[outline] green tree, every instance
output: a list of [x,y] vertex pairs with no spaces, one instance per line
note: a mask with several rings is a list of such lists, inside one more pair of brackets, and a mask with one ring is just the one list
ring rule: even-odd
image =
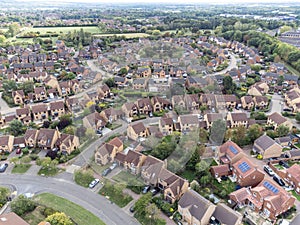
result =
[[223,82],[224,90],[226,94],[230,94],[234,93],[234,92],[236,89],[236,85],[233,81],[232,77],[230,76],[225,76],[223,80]]
[[18,87],[17,86],[16,82],[12,80],[4,80],[3,83],[2,88],[3,86],[4,92],[8,93],[12,93],[13,91],[17,90]]
[[142,196],[142,197],[138,199],[134,206],[136,213],[140,214],[144,214],[146,208],[149,204],[151,200],[152,196],[151,197],[151,193],[148,193]]
[[16,120],[14,120],[9,123],[8,132],[12,135],[16,137],[24,133],[26,128],[21,121],[14,119]]
[[109,79],[105,79],[104,82],[109,88],[110,86],[110,88],[115,86],[114,79],[112,78],[107,78]]
[[284,80],[284,76],[281,75],[278,77],[277,84],[281,86]]
[[17,215],[21,216],[28,212],[29,212],[33,211],[36,207],[36,203],[30,199],[25,197],[24,195],[21,195],[12,201],[11,206],[11,210],[17,214]]
[[6,37],[4,35],[0,35],[0,43],[2,43],[6,41]]
[[210,166],[208,162],[204,160],[201,160],[200,162],[196,164],[195,169],[198,174],[206,173],[204,172],[207,171],[209,167]]
[[299,112],[297,113],[296,114],[295,118],[297,122],[300,122],[300,113]]
[[27,81],[23,82],[20,86],[20,90],[21,89],[23,90],[25,95],[34,91],[34,82],[32,81]]
[[290,128],[284,125],[279,125],[277,128],[277,133],[279,137],[281,137],[286,136],[289,132],[290,130],[288,129]]
[[51,215],[46,218],[46,222],[48,222],[52,225],[71,225],[75,224],[70,220],[70,218],[65,215],[65,214],[61,212],[57,212]]
[[8,196],[9,198],[10,193],[9,189],[4,187],[0,187],[0,207],[1,207],[6,203],[7,199]]
[[247,135],[250,140],[251,141],[253,142],[259,137],[263,134],[262,128],[261,126],[257,124],[254,124],[250,126],[247,131]]
[[148,214],[148,217],[152,220],[157,220],[160,216],[160,211],[157,206],[153,203],[149,204],[148,207],[147,205],[145,209],[146,217]]

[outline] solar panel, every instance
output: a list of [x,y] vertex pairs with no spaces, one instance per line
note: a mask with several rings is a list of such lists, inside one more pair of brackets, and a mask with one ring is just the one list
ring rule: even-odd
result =
[[278,194],[279,190],[277,188],[267,181],[264,181],[263,185],[269,190],[276,194],[277,192]]
[[233,154],[237,154],[238,152],[238,150],[233,146],[229,146],[229,148]]
[[243,162],[237,166],[239,167],[239,168],[242,172],[243,173],[244,173],[251,169],[249,165],[245,162]]

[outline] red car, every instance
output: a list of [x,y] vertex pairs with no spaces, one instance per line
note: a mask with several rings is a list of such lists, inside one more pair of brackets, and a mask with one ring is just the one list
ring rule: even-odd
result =
[[22,152],[20,148],[19,147],[16,151],[16,154],[21,154],[21,152]]

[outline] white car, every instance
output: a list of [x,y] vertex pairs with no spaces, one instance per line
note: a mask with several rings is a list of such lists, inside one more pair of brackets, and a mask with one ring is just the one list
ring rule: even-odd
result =
[[267,165],[264,165],[264,169],[269,175],[273,177],[274,175],[275,177],[275,174],[273,170]]
[[93,188],[99,183],[99,179],[95,179],[89,184],[89,188]]

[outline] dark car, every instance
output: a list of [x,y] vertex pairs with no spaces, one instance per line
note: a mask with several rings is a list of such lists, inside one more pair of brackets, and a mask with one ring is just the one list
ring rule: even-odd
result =
[[135,205],[132,205],[129,210],[132,214],[133,213],[135,212]]
[[273,177],[274,181],[275,181],[281,186],[285,186],[285,184],[282,179],[276,176]]
[[102,172],[102,176],[106,176],[112,171],[110,170],[112,169],[108,168],[106,169]]
[[279,165],[280,165],[286,168],[289,168],[289,166],[287,162],[283,161],[279,161]]
[[151,195],[154,196],[158,193],[159,193],[160,189],[157,187],[156,187],[151,190],[149,191],[153,194]]
[[8,166],[8,165],[6,162],[5,164],[1,164],[0,167],[0,172],[5,172],[5,171]]
[[144,188],[143,186],[142,193],[145,194],[150,191],[151,187],[150,185],[146,185]]

